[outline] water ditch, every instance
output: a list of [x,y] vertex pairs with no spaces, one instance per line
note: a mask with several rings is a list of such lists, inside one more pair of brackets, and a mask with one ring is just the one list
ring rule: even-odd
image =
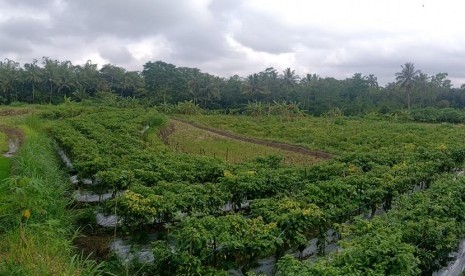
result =
[[[133,241],[129,238],[118,238],[114,237],[112,242],[108,246],[110,251],[118,257],[123,264],[136,260],[141,263],[150,263],[154,261],[154,256],[152,250],[151,242],[157,240],[157,234],[151,234],[146,243],[138,243]],[[465,239],[462,239],[458,247],[458,251],[450,254],[452,260],[449,265],[433,273],[433,276],[460,276],[465,269]],[[87,190],[77,190],[72,194],[75,201],[83,203],[100,203],[125,193],[121,191],[115,195],[111,192],[107,192],[100,194]],[[302,251],[294,250],[289,250],[285,253],[292,255],[296,258],[305,259],[312,261],[317,260],[318,246],[318,238],[313,238],[308,241],[307,245]],[[107,229],[119,227],[123,220],[114,214],[107,215],[100,212],[94,212],[97,225]],[[276,260],[275,256],[271,256],[258,260],[256,267],[250,270],[258,274],[273,275],[276,267]],[[330,228],[326,233],[325,238],[324,254],[328,254],[339,250],[337,233]],[[69,179],[72,184],[77,187],[80,184],[91,186],[98,185],[98,181],[90,179],[79,179],[77,175],[72,175]],[[74,168],[70,158],[66,154],[56,143],[55,146],[63,162],[67,168],[73,170]],[[375,212],[373,216],[370,211],[361,215],[366,219],[370,219],[386,212],[381,206]],[[231,203],[227,203],[219,209],[225,212],[233,211],[235,206]],[[426,185],[423,182],[413,188],[409,193],[413,193],[425,189]],[[13,154],[19,149],[19,140],[18,140],[10,145],[10,152]],[[230,275],[243,275],[240,270],[229,270]],[[240,205],[247,208],[251,203],[247,201]],[[457,172],[457,177],[464,175],[464,171],[462,170]]]
[[20,143],[18,138],[14,138],[9,140],[9,150],[5,153],[2,155],[8,158],[10,158],[14,156],[18,150],[19,149],[19,145]]
[[[462,239],[459,244],[458,246],[458,250],[456,252],[452,252],[448,255],[451,259],[451,260],[447,266],[433,273],[432,276],[457,276],[462,275],[465,270],[465,239]],[[458,170],[457,175],[456,179],[459,177],[463,177],[465,173],[464,169],[459,171]]]
[[[118,257],[120,261],[124,264],[137,260],[140,263],[152,263],[155,259],[152,251],[152,247],[151,243],[139,244],[135,243],[128,239],[117,238],[110,245],[110,250]],[[149,236],[149,241],[153,241],[157,240],[157,236]]]
[[433,273],[432,276],[457,276],[462,275],[463,271],[465,271],[465,239],[460,242],[457,252],[452,252],[449,256],[454,260],[450,262],[448,266],[441,269],[440,270]]
[[8,138],[8,151],[2,155],[5,157],[10,158],[14,156],[17,152],[18,151],[21,144],[24,139],[24,134],[20,129],[12,128],[4,126],[0,126],[0,131],[6,134]]

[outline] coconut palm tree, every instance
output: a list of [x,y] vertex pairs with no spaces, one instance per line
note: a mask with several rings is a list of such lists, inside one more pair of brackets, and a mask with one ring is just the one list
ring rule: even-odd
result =
[[415,70],[414,64],[410,62],[408,62],[403,65],[401,65],[402,71],[395,74],[397,83],[398,84],[403,88],[406,89],[407,95],[407,105],[409,111],[410,109],[411,104],[410,100],[412,88],[413,88],[416,82],[415,78],[419,74],[420,70]]
[[[74,74],[74,67],[70,61],[65,61],[60,63],[58,68],[57,75],[57,95],[61,96],[61,94],[60,94],[62,90],[70,92],[77,82],[76,78],[76,74]],[[66,93],[63,93],[63,96],[66,96]]]
[[57,60],[53,60],[48,57],[43,57],[42,62],[44,66],[44,75],[47,80],[48,78],[48,81],[50,89],[49,101],[50,105],[52,103],[53,93],[53,88],[54,84],[57,88],[59,83],[58,76],[60,62]]
[[283,84],[285,91],[286,101],[290,100],[289,99],[290,89],[295,86],[295,85],[299,79],[299,77],[300,76],[296,75],[295,70],[291,70],[290,68],[286,68],[283,72],[282,78]]
[[201,96],[204,102],[204,107],[205,109],[207,105],[207,101],[211,103],[213,99],[219,99],[220,97],[220,90],[219,90],[221,78],[217,77],[207,74],[203,80],[202,86],[200,90]]
[[319,84],[321,80],[320,76],[316,74],[309,74],[307,73],[304,77],[300,79],[301,94],[303,105],[303,107],[308,109],[309,108],[311,104],[309,103],[314,102],[315,102],[316,98],[316,93],[318,89]]
[[375,75],[371,74],[365,77],[368,85],[371,88],[378,88],[378,84],[377,77]]
[[[434,104],[437,95],[437,91],[434,86],[434,77],[431,77],[426,74],[419,71],[417,75],[416,75],[414,79],[415,81],[415,89],[418,93],[417,98],[421,105],[421,107],[425,107]],[[414,97],[415,99],[415,95],[413,95]]]
[[1,76],[0,80],[2,89],[8,102],[11,102],[12,95],[11,97],[12,92],[14,92],[16,101],[18,97],[16,86],[20,79],[20,74],[21,70],[19,63],[7,58],[2,62],[0,62]]
[[300,80],[300,84],[304,85],[305,86],[315,86],[320,79],[320,76],[316,74],[306,74],[305,77],[304,77]]
[[200,96],[201,86],[200,82],[201,78],[201,74],[199,69],[195,68],[195,70],[194,68],[189,76],[189,79],[187,83],[189,90],[190,95],[192,96],[192,100],[194,104],[196,104],[199,96]]
[[42,79],[40,68],[37,64],[38,60],[34,59],[32,63],[28,63],[24,65],[24,66],[26,73],[26,81],[30,83],[32,86],[32,103],[35,103],[35,84],[41,83]]
[[87,62],[82,66],[78,66],[80,65],[74,67],[74,72],[76,76],[76,84],[79,90],[81,90],[85,93],[89,95],[94,95],[99,85],[100,79],[99,72],[97,66],[97,64],[93,64],[91,60],[87,60]]
[[297,80],[299,80],[299,76],[297,74],[296,76],[295,70],[291,70],[290,68],[286,68],[283,72],[282,79],[283,77],[284,84],[287,85],[292,86],[296,84]]
[[261,80],[259,75],[255,73],[256,74],[249,75],[245,81],[243,86],[242,89],[242,93],[246,95],[249,95],[252,99],[256,99],[265,94],[267,94],[267,91]]

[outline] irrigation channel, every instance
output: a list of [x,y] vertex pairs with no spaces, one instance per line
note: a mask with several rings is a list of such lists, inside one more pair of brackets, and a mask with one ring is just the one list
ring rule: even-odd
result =
[[[142,263],[150,263],[154,261],[154,257],[152,250],[151,242],[157,240],[158,236],[155,232],[147,236],[148,242],[141,244],[136,244],[131,241],[131,237],[120,238],[115,235],[108,249],[118,257],[122,263],[128,263],[135,259]],[[100,203],[125,193],[121,192],[104,191],[99,194],[86,189],[76,188],[82,186],[91,188],[98,185],[98,180],[92,179],[81,179],[75,174],[70,176],[69,180],[76,189],[73,195],[75,201],[81,203]],[[465,239],[463,239],[458,246],[458,251],[450,254],[452,260],[447,267],[433,273],[434,276],[460,276],[465,269]],[[302,251],[290,250],[285,253],[292,255],[296,258],[306,259],[310,261],[316,260],[318,251],[318,238],[313,238],[308,241],[306,248]],[[252,269],[253,272],[268,275],[274,275],[276,264],[276,260],[274,256],[269,256],[258,261],[258,266]],[[98,225],[102,227],[115,229],[123,222],[114,214],[106,215],[95,211],[95,218]],[[341,250],[338,245],[338,235],[333,229],[329,229],[326,233],[324,252],[325,254]],[[60,148],[58,144],[55,144],[56,149],[66,167],[71,171],[75,171],[72,162],[65,152]],[[366,219],[370,219],[385,212],[381,206],[374,214],[368,213],[361,215]],[[309,151],[309,154],[323,158],[330,158],[328,154],[321,155],[310,150],[295,146],[300,153],[303,149]],[[232,203],[227,203],[221,207],[221,211],[231,211],[233,207]],[[239,269],[229,271],[230,275],[234,275],[238,276],[243,275]],[[421,182],[411,192],[416,192],[425,188]],[[15,146],[11,146],[10,150],[17,150],[19,143],[18,141]],[[460,171],[456,177],[464,177],[464,171]],[[247,207],[250,202],[244,202],[241,207]],[[223,135],[223,132],[218,133],[208,128],[207,131],[211,131],[218,134]],[[255,143],[255,139],[248,139],[247,142]],[[276,144],[276,142],[266,141],[267,145],[270,143]],[[231,138],[228,133],[225,137]],[[282,144],[278,143],[280,149]],[[286,148],[290,145],[284,144]],[[183,122],[189,124],[193,123]]]
[[8,140],[9,148],[7,152],[3,154],[3,156],[8,157],[13,157],[19,149],[19,148],[21,144],[24,139],[24,133],[20,130],[19,129],[2,126],[0,126],[0,132],[2,132],[6,134],[8,138]]

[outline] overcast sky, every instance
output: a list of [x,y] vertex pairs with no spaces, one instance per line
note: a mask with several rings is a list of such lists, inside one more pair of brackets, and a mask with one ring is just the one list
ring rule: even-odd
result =
[[226,77],[236,74],[244,76],[273,66],[280,72],[289,66],[302,76],[311,73],[343,79],[357,73],[376,75],[381,84],[394,80],[394,75],[405,62],[413,62],[416,68],[430,75],[446,71],[456,87],[465,82],[465,1],[440,0],[230,0],[47,0],[0,0],[0,56],[24,63],[47,56],[54,59],[69,60],[76,64],[82,64],[89,60],[100,65],[109,63],[132,70],[141,70],[144,62],[162,60],[179,66],[196,67],[203,71]]

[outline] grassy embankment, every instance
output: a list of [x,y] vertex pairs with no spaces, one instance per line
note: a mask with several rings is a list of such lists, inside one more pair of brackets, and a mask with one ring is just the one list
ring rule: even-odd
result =
[[8,158],[4,157],[3,154],[4,153],[8,151],[8,138],[4,133],[0,132],[0,182],[2,181],[9,176],[10,167],[10,163]]
[[68,181],[60,169],[59,163],[51,141],[40,129],[40,120],[32,118],[23,119],[18,123],[25,134],[26,138],[19,151],[15,157],[11,159],[11,175],[0,182],[0,275],[92,275],[98,273],[98,266],[73,252],[72,239],[76,232],[74,228],[72,211],[67,208],[70,201]]
[[228,138],[203,130],[194,127],[177,121],[173,121],[175,132],[169,136],[169,146],[175,151],[179,151],[191,154],[202,155],[220,158],[232,163],[237,163],[259,157],[271,155],[283,156],[285,164],[304,165],[312,164],[318,160],[315,157],[303,154],[291,152],[274,148],[268,146],[260,145]]

